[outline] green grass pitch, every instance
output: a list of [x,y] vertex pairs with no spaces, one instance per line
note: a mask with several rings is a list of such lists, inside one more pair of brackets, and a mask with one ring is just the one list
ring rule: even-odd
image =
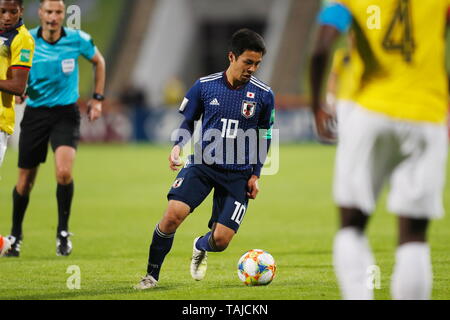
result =
[[[176,236],[174,246],[163,267],[159,288],[145,292],[136,292],[132,288],[145,273],[148,250],[153,230],[166,206],[166,193],[176,176],[168,170],[167,161],[169,147],[153,146],[81,146],[76,163],[75,178],[76,190],[71,221],[71,231],[75,234],[73,255],[67,258],[55,257],[55,235],[57,222],[53,157],[41,168],[24,224],[25,238],[20,259],[0,259],[0,299],[137,299],[160,300],[281,300],[340,299],[339,292],[331,263],[332,243],[337,227],[337,214],[331,198],[331,190],[335,147],[308,145],[288,145],[281,148],[280,174],[263,178],[260,183],[261,192],[257,201],[252,202],[240,231],[226,252],[218,254],[210,254],[207,277],[202,283],[191,280],[189,270],[192,242],[195,237],[206,233],[211,207],[210,198],[181,226]],[[389,299],[389,289],[396,244],[396,217],[386,212],[384,195],[370,225],[369,237],[381,274],[381,288],[375,292],[377,299]],[[444,219],[433,223],[430,232],[434,271],[433,299],[450,299],[450,215]],[[255,248],[267,250],[274,256],[278,266],[277,276],[272,284],[266,287],[246,287],[239,282],[236,270],[237,261],[244,252]],[[11,193],[17,177],[17,153],[9,149],[5,164],[0,170],[0,232],[7,235],[11,226]],[[81,290],[69,290],[65,284],[70,275],[65,271],[72,265],[80,266],[81,274]],[[447,185],[445,204],[450,210],[450,190]]]

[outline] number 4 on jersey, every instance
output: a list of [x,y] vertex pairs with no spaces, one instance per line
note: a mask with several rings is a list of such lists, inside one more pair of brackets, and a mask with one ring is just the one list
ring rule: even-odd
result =
[[[404,58],[405,62],[411,62],[415,47],[412,24],[410,0],[399,0],[399,5],[396,11],[395,10],[394,16],[389,25],[389,27],[383,41],[383,46],[385,50],[390,51],[400,51]],[[399,24],[403,29],[402,39],[398,40],[395,39],[395,35],[398,33],[396,28]]]

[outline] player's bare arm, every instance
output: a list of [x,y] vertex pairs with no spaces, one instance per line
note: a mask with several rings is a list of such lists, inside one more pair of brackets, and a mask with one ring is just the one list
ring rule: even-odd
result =
[[10,69],[10,77],[6,80],[0,80],[0,90],[9,94],[20,96],[24,95],[26,88],[29,73],[29,69],[23,68],[16,68],[14,69]]
[[191,138],[194,132],[195,126],[195,122],[187,119],[185,119],[179,128],[180,132],[184,131],[189,133],[188,137],[182,136],[179,137],[178,141],[176,141],[169,157],[169,166],[171,170],[175,172],[179,170],[183,165],[180,157],[182,153],[183,146],[186,145]]
[[90,62],[94,65],[95,83],[95,97],[88,102],[88,116],[90,121],[96,121],[101,117],[102,113],[102,103],[104,94],[106,74],[106,66],[105,59],[98,49],[95,55]]
[[254,200],[256,199],[259,192],[260,191],[258,181],[259,181],[259,177],[255,175],[252,175],[252,176],[248,182],[248,190],[247,195],[249,199]]
[[329,126],[334,121],[334,117],[326,111],[322,105],[322,99],[325,81],[326,73],[334,45],[340,35],[339,31],[335,27],[325,25],[320,27],[318,36],[312,56],[311,60],[310,83],[311,81],[312,91],[311,96],[312,98],[311,105],[315,118],[318,136],[326,141],[335,140],[334,134]]
[[179,170],[183,164],[182,165],[181,156],[181,148],[179,145],[175,145],[173,148],[169,157],[169,166],[172,171],[179,171]]

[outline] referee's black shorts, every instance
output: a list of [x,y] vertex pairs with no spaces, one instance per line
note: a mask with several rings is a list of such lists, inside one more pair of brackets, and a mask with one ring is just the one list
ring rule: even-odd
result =
[[19,144],[19,161],[18,166],[22,169],[33,169],[46,162],[49,141],[54,152],[59,146],[67,146],[77,148],[80,137],[80,114],[78,106],[75,104],[70,105],[54,107],[53,108],[43,107],[36,108],[26,107],[23,119],[21,123],[21,130]]

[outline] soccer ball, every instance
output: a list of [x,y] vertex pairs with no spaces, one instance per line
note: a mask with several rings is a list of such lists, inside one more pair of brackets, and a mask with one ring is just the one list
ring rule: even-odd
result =
[[243,255],[240,259],[238,263],[238,276],[241,281],[248,286],[260,286],[269,285],[273,280],[275,276],[276,272],[276,266],[274,258],[268,253],[263,250],[258,249],[254,249],[249,251]]

